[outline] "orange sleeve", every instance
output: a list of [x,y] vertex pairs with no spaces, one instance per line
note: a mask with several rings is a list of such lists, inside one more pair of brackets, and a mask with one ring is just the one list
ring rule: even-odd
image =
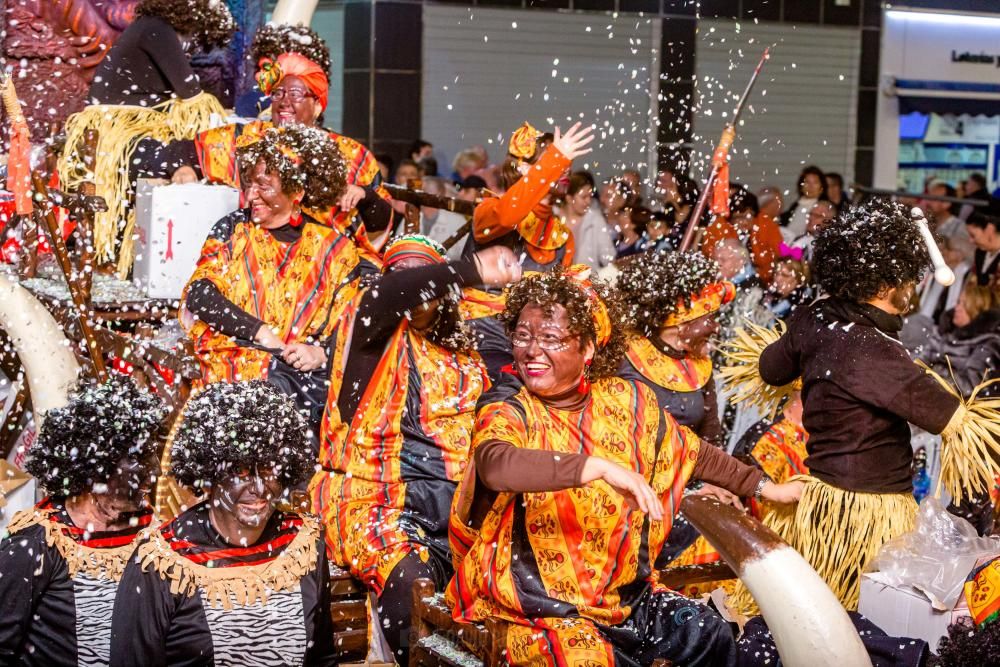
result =
[[551,144],[530,170],[499,198],[492,198],[484,201],[474,210],[473,223],[474,237],[477,242],[483,243],[502,237],[513,230],[538,204],[545,196],[554,182],[559,179],[572,162]]
[[782,237],[778,226],[773,219],[763,216],[759,216],[754,221],[755,229],[751,238],[750,248],[753,262],[759,276],[763,282],[770,284],[773,272],[773,263],[779,256]]
[[570,231],[567,241],[564,247],[565,249],[564,255],[562,261],[562,265],[567,268],[574,264],[575,246],[575,239],[572,231]]

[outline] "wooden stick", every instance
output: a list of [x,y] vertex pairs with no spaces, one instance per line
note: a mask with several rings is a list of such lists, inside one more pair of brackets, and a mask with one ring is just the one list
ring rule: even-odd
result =
[[[92,361],[96,379],[101,383],[107,380],[107,372],[102,349],[96,338],[89,320],[89,305],[74,276],[68,250],[63,240],[57,223],[44,179],[37,172],[33,171],[32,178],[35,191],[41,195],[46,207],[41,217],[47,228],[53,252],[65,277],[70,294],[77,312],[79,324]],[[85,266],[80,269],[85,272],[89,267]]]
[[718,171],[718,165],[714,157],[721,152],[728,158],[728,153],[735,138],[736,128],[743,110],[765,61],[769,58],[770,47],[766,47],[735,109],[732,120],[723,129],[722,135],[714,153],[712,168],[701,192],[695,207],[687,221],[687,226],[679,248],[681,252],[687,251],[693,242],[698,223],[705,211]]

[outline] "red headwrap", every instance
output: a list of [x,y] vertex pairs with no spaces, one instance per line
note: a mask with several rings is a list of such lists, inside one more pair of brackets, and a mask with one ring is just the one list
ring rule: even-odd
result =
[[586,296],[590,305],[590,314],[595,331],[596,343],[597,348],[603,348],[610,340],[612,333],[612,323],[606,305],[594,288],[590,279],[591,269],[588,265],[575,264],[565,270],[563,274],[574,282]]
[[259,87],[264,94],[269,95],[275,86],[288,75],[299,77],[307,87],[316,97],[320,103],[322,109],[326,110],[329,87],[327,75],[319,65],[299,53],[283,53],[275,60],[264,58],[258,63],[258,72],[256,77]]

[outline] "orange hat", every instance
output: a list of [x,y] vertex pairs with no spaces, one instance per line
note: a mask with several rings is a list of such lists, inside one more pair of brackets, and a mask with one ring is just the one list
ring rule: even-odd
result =
[[683,300],[678,303],[676,310],[665,319],[662,326],[667,327],[676,326],[718,311],[724,305],[732,301],[735,296],[735,285],[729,281],[724,280],[719,282],[709,284],[697,295],[692,295],[690,307],[686,306]]
[[581,264],[574,264],[564,271],[563,275],[572,280],[578,285],[587,297],[590,303],[590,314],[595,331],[597,348],[602,348],[609,342],[612,332],[612,324],[606,305],[594,288],[590,278],[592,270],[589,266]]
[[537,139],[543,135],[526,121],[522,126],[512,134],[509,144],[508,150],[509,154],[521,160],[529,160],[533,158],[537,149]]
[[278,56],[276,60],[262,58],[259,63],[256,78],[259,87],[264,94],[269,95],[275,86],[288,75],[299,77],[316,97],[320,104],[322,109],[326,110],[328,99],[329,83],[326,72],[316,63],[302,55],[297,53],[285,53]]

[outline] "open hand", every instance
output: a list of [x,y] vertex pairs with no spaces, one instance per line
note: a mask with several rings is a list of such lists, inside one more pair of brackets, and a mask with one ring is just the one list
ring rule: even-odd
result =
[[581,481],[585,483],[600,479],[607,483],[625,498],[632,509],[637,509],[649,515],[650,519],[658,521],[663,519],[663,509],[661,501],[643,476],[616,463],[599,457],[589,456],[584,465]]
[[285,347],[282,357],[286,362],[297,370],[305,372],[315,370],[325,365],[327,361],[327,356],[325,350],[320,346],[303,343],[294,343]]
[[481,250],[474,255],[483,285],[490,287],[502,287],[520,280],[522,273],[522,268],[512,250],[506,247],[497,245]]
[[338,201],[339,208],[343,211],[349,211],[355,208],[359,202],[363,200],[365,196],[365,190],[361,187],[350,183],[346,188],[344,193]]
[[782,484],[775,484],[771,482],[767,482],[761,490],[761,497],[772,502],[784,504],[795,503],[800,500],[805,484],[803,481],[795,481]]
[[595,139],[593,126],[581,127],[583,123],[577,122],[563,135],[558,127],[555,128],[553,144],[566,158],[571,160],[591,152],[593,148],[584,148]]
[[716,499],[725,504],[734,506],[741,511],[745,509],[739,497],[727,490],[708,483],[703,483],[703,486],[691,495],[711,497]]

